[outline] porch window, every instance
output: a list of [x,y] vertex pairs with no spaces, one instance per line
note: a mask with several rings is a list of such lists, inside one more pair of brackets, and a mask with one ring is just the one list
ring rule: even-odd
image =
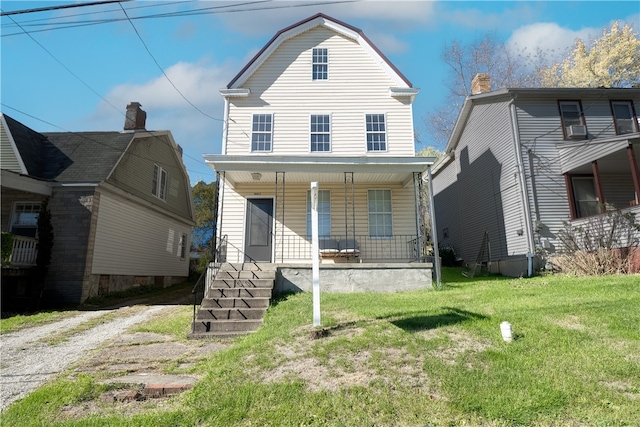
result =
[[311,115],[310,124],[310,146],[311,152],[328,152],[331,150],[330,137],[330,115]]
[[312,80],[328,80],[328,48],[314,48],[312,51]]
[[565,139],[582,139],[586,138],[586,128],[583,117],[581,104],[580,101],[560,101],[559,104],[564,135]]
[[367,151],[386,151],[386,135],[385,114],[366,114],[366,129]]
[[22,236],[36,238],[37,234],[37,225],[40,208],[40,202],[20,202],[15,204],[12,218],[11,229],[11,234]]
[[272,151],[272,132],[273,114],[254,114],[252,122],[252,142],[251,151]]
[[611,101],[611,107],[614,119],[616,134],[620,135],[623,134],[633,133],[638,131],[637,124],[637,119],[635,116],[635,112],[631,101]]
[[593,177],[572,177],[572,183],[577,216],[580,218],[600,214],[599,205],[600,203],[596,195],[594,179]]
[[166,201],[167,191],[168,173],[163,168],[156,164],[154,164],[154,169],[152,183],[152,195]]
[[390,238],[393,236],[392,223],[392,213],[391,190],[385,189],[377,189],[373,190],[368,190],[369,233],[371,238]]
[[[321,237],[329,237],[331,234],[331,218],[330,213],[331,209],[330,204],[330,190],[318,190],[318,235]],[[311,219],[312,204],[311,201],[311,191],[307,190],[306,218],[307,230],[307,235],[309,238],[312,236]]]

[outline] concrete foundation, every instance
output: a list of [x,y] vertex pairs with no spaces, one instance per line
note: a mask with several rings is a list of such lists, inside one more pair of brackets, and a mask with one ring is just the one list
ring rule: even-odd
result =
[[[432,288],[432,265],[427,263],[355,263],[351,264],[320,264],[320,286],[321,292],[343,293],[364,292],[396,292]],[[278,264],[274,292],[312,292],[312,264]]]

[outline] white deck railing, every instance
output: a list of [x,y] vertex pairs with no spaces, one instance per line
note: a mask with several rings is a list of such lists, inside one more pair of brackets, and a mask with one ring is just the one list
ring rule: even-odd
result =
[[10,266],[36,266],[37,250],[37,239],[29,237],[19,236],[15,235],[13,238],[13,248],[10,260]]

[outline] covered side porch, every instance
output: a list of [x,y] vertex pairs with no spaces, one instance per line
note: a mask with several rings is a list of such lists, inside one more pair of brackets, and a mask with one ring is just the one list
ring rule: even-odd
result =
[[635,207],[640,204],[640,133],[634,133],[600,140],[593,140],[561,146],[559,150],[562,170],[565,180],[572,221],[599,214],[611,209],[637,211]]
[[218,241],[225,242],[222,251],[227,262],[269,262],[279,264],[310,264],[312,259],[310,220],[310,182],[319,182],[318,204],[320,255],[323,264],[402,263],[425,263],[429,246],[426,222],[427,197],[423,187],[423,175],[434,159],[429,157],[344,157],[292,156],[221,156],[206,155],[205,159],[217,173],[219,189],[218,220]]

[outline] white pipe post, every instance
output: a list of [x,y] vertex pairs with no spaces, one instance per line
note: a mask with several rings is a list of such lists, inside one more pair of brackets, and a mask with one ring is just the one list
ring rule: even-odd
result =
[[313,326],[315,327],[320,326],[320,309],[319,266],[319,250],[318,227],[318,182],[311,182],[311,202],[312,208],[311,212],[312,244],[312,277],[313,299]]

